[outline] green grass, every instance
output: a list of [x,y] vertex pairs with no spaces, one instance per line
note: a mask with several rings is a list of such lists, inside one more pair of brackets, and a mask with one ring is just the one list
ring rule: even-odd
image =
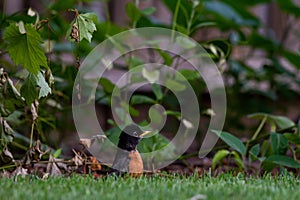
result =
[[117,178],[111,177],[94,180],[92,177],[74,176],[66,178],[62,177],[52,177],[46,180],[37,179],[33,176],[25,178],[18,177],[17,180],[11,179],[0,179],[0,199],[96,199],[173,199],[189,199],[198,194],[205,195],[206,199],[273,199],[300,199],[300,179],[289,176],[283,177],[276,177],[266,176],[262,178],[248,178],[242,175],[234,176],[226,173],[215,178],[211,178],[207,176],[201,178],[194,176],[189,177],[175,176],[150,177],[130,178],[131,177]]

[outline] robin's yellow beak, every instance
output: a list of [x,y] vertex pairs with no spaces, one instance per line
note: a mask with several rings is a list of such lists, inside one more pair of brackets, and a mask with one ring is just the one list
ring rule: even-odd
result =
[[153,132],[151,131],[146,131],[142,133],[139,137],[143,138],[145,136]]

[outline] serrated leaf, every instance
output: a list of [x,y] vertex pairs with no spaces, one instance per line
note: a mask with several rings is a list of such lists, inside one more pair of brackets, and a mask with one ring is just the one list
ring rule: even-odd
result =
[[42,73],[40,71],[37,76],[37,85],[40,87],[39,96],[38,98],[46,97],[49,94],[51,94],[51,89],[45,79]]
[[214,169],[219,161],[223,160],[224,158],[230,154],[230,153],[229,151],[224,149],[225,150],[219,150],[214,156],[212,160],[212,169]]
[[29,105],[31,105],[35,99],[36,99],[38,94],[37,93],[36,86],[37,88],[37,80],[34,74],[30,73],[27,77],[20,90],[21,95],[25,98],[26,103]]
[[77,19],[73,20],[68,31],[67,32],[67,39],[71,41],[72,42],[74,42],[76,39],[71,36],[72,31],[78,31],[79,39],[79,41],[83,41],[81,40],[85,39],[89,42],[91,42],[93,32],[97,30],[95,23],[97,22],[97,15],[94,13],[87,13],[83,14],[79,14],[76,18]]
[[247,154],[246,153],[246,148],[244,144],[243,144],[241,140],[229,133],[225,132],[218,131],[214,130],[210,130],[214,133],[219,137],[228,145],[243,155]]
[[7,50],[11,58],[16,65],[20,64],[27,70],[35,75],[37,75],[39,71],[41,66],[48,68],[47,59],[43,50],[41,46],[42,40],[39,34],[30,24],[26,24],[25,27],[26,33],[20,33],[19,28],[15,23],[11,23],[9,27],[7,27],[4,34],[4,38],[8,43]]

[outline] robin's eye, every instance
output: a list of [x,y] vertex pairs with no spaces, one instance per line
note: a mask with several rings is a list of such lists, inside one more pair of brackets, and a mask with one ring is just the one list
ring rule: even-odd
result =
[[137,132],[135,130],[133,133],[133,136],[138,136]]

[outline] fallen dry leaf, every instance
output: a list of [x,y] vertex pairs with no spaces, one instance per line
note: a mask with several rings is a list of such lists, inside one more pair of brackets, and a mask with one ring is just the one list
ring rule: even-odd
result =
[[49,173],[49,175],[54,176],[61,176],[62,174],[62,173],[58,167],[56,163],[55,159],[51,154],[49,158],[49,164],[48,162],[46,173]]
[[96,157],[92,156],[89,157],[92,163],[91,168],[92,172],[93,171],[101,170],[101,165],[98,161]]

